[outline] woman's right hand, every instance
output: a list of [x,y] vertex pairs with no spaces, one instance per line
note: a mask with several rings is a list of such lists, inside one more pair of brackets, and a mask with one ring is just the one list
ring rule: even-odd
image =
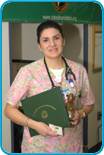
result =
[[40,135],[45,136],[57,136],[57,133],[51,129],[48,125],[42,122],[40,122],[29,119],[28,122],[28,127],[29,127],[37,131]]

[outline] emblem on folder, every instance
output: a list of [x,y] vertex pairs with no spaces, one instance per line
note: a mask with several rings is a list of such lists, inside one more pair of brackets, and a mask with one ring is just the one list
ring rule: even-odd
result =
[[56,108],[54,106],[48,105],[43,105],[41,106],[40,106],[34,109],[36,110],[33,111],[33,115],[37,116],[42,119],[45,120],[43,119],[48,119],[48,113],[51,112],[56,111]]
[[44,109],[41,113],[41,117],[44,119],[48,118],[48,112],[45,110]]

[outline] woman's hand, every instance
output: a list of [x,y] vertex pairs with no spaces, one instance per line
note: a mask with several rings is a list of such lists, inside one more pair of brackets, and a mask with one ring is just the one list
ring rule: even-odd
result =
[[82,109],[76,110],[73,111],[73,116],[71,120],[72,125],[76,125],[79,124],[80,120],[84,118],[93,110],[94,106],[95,105],[84,105]]
[[38,122],[30,119],[28,121],[28,127],[30,127],[38,132],[40,135],[45,136],[57,136],[57,133],[51,129],[48,125],[42,122]]
[[74,110],[72,120],[71,118],[71,123],[73,126],[78,125],[81,119],[80,115],[78,111],[79,110]]

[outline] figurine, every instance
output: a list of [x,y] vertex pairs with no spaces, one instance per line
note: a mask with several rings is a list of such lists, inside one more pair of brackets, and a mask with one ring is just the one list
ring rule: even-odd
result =
[[74,109],[74,103],[75,97],[73,93],[71,93],[67,95],[67,101],[66,105],[68,112],[70,121],[73,117]]

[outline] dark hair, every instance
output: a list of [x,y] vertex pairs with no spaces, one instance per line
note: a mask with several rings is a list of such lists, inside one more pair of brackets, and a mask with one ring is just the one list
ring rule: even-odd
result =
[[61,26],[56,22],[51,20],[47,20],[47,21],[41,23],[37,28],[37,42],[40,43],[40,38],[42,31],[48,28],[54,28],[58,30],[61,34],[63,38],[64,38],[64,37]]

